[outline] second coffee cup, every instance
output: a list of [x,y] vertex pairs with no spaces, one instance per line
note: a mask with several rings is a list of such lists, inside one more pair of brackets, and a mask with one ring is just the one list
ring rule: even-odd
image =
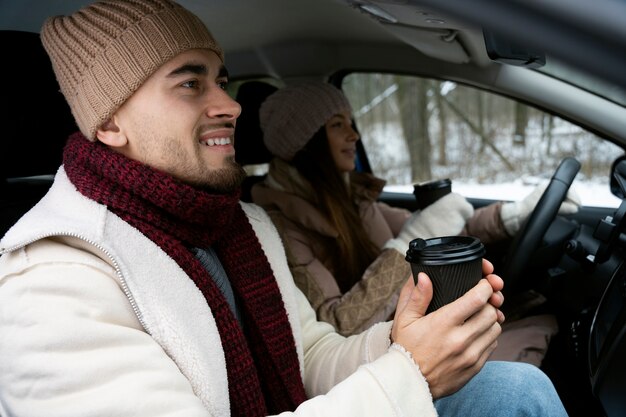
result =
[[416,281],[419,272],[425,272],[431,280],[433,285],[433,297],[426,313],[431,312],[455,300],[477,284],[482,277],[482,258],[485,252],[484,246],[478,238],[466,236],[448,236],[429,239],[415,239],[411,241],[405,258],[411,265],[411,270]]
[[418,209],[422,210],[440,198],[450,193],[451,191],[451,180],[447,178],[445,179],[435,180],[418,184],[414,184],[414,189],[413,193],[417,201]]

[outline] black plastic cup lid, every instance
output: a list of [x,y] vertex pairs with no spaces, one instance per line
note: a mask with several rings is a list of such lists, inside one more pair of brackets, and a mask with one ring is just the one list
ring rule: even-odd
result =
[[407,262],[428,265],[440,265],[462,263],[471,261],[482,257],[485,253],[484,245],[478,238],[466,236],[447,236],[445,237],[439,237],[423,240],[425,239],[418,238],[411,241],[405,258]]
[[415,190],[434,190],[449,187],[451,186],[451,179],[448,178],[444,179],[436,180],[419,184],[415,184],[414,187]]

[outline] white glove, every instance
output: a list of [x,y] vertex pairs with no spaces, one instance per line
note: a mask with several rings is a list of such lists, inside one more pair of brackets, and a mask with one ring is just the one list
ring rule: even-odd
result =
[[474,211],[473,206],[462,196],[456,193],[449,193],[424,209],[413,213],[406,221],[397,237],[386,242],[383,248],[392,248],[397,250],[404,255],[408,249],[410,241],[416,238],[421,238],[426,239],[434,237],[458,235],[463,229],[467,220],[473,215]]
[[[510,236],[514,236],[518,232],[526,218],[531,214],[549,183],[545,183],[536,187],[530,194],[520,201],[506,203],[501,206],[500,217],[505,229]],[[561,205],[558,212],[560,214],[572,214],[577,212],[581,202],[579,197],[574,190],[570,187],[565,199]]]

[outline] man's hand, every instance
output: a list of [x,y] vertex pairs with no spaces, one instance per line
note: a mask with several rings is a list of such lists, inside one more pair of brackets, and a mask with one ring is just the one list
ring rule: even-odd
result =
[[423,273],[418,274],[418,283],[414,286],[412,276],[402,288],[395,315],[392,331],[392,340],[401,345],[410,352],[428,382],[432,394],[435,399],[455,392],[480,370],[497,344],[496,340],[501,332],[500,323],[504,322],[504,316],[498,309],[503,303],[502,291],[503,282],[501,278],[493,274],[493,266],[487,261],[483,261],[483,270],[484,278],[473,288],[457,300],[427,315],[425,312],[432,298],[433,287],[429,277]]
[[499,309],[502,305],[504,301],[504,297],[501,291],[504,286],[504,282],[502,278],[497,275],[493,274],[494,270],[493,264],[489,261],[483,258],[482,262],[483,276],[491,285],[494,292],[492,296],[490,297],[489,302],[492,305],[497,309],[498,321],[501,325],[504,322],[505,318],[503,313]]

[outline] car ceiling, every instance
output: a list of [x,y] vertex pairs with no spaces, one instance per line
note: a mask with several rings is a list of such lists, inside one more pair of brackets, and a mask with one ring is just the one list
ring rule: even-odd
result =
[[[401,19],[392,26],[364,12],[351,0],[315,0],[305,1],[283,0],[227,0],[217,1],[195,0],[179,0],[180,3],[201,17],[226,51],[228,59],[270,66],[268,59],[274,50],[305,45],[312,47],[332,43],[338,50],[342,44],[354,46],[367,44],[403,48],[407,44],[428,55],[447,61],[465,63],[471,61],[484,65],[489,63],[486,57],[481,33],[423,8],[415,7],[408,13],[401,9],[403,1],[386,0],[368,3],[383,3],[379,6]],[[91,2],[83,0],[21,0],[4,2],[0,6],[0,25],[2,29],[24,30],[38,32],[46,17],[55,14],[68,14]],[[271,67],[264,72],[272,72]]]
[[[558,100],[571,93],[566,86],[544,86],[557,89],[549,92],[531,87],[542,84],[533,71],[523,71],[518,67],[498,64],[489,60],[476,13],[469,13],[466,1],[454,0],[178,0],[181,4],[202,18],[226,52],[226,62],[232,79],[254,76],[273,76],[286,80],[305,77],[326,78],[341,70],[385,70],[418,74],[460,81],[486,89],[493,89],[548,109],[556,108],[567,118],[582,121],[590,129],[626,144],[626,132],[624,128],[623,107],[608,110],[592,105],[592,97],[577,104],[571,100]],[[69,14],[92,1],[88,0],[16,0],[0,2],[0,29],[24,30],[38,32],[46,17],[57,14]],[[397,20],[392,23],[364,11],[362,5],[379,7]],[[626,54],[613,54],[613,61],[625,86],[626,80],[622,75],[625,69]],[[571,9],[580,8],[578,2],[551,0],[551,7],[567,6]],[[625,36],[606,47],[624,51]],[[475,0],[480,2],[481,10],[489,10],[491,1],[495,5],[502,0]],[[594,4],[602,3],[611,5],[617,0],[597,0]],[[600,28],[613,28],[613,19]],[[604,68],[598,63],[592,63],[599,72]],[[528,21],[512,19],[518,26]],[[626,30],[624,25],[618,25],[617,33]],[[599,52],[610,55],[611,49]],[[492,12],[496,20],[502,16]],[[573,18],[571,11],[565,18]],[[466,14],[471,18],[461,19]]]
[[[506,1],[504,6],[500,0],[477,0],[470,2],[460,0],[178,0],[181,4],[200,16],[229,54],[258,53],[266,48],[282,44],[302,44],[308,41],[342,43],[406,44],[431,57],[453,63],[471,62],[480,66],[490,65],[485,49],[479,22],[495,30],[535,27],[532,23],[542,21],[542,30],[515,30],[511,32],[514,39],[529,42],[531,46],[545,46],[553,53],[560,54],[566,59],[587,54],[579,60],[593,70],[595,61],[601,58],[610,65],[597,64],[598,70],[622,83],[626,43],[626,27],[623,23],[626,12],[626,4],[618,0],[600,0],[593,2],[554,0],[539,3],[515,0]],[[68,14],[92,1],[86,0],[21,0],[0,2],[0,28],[6,29],[38,31],[46,17],[53,14]],[[363,11],[369,5],[391,16],[395,22],[390,22]],[[606,40],[600,44],[584,42],[590,36]],[[552,38],[564,47],[550,47],[549,43]],[[581,23],[585,19],[589,24]]]

